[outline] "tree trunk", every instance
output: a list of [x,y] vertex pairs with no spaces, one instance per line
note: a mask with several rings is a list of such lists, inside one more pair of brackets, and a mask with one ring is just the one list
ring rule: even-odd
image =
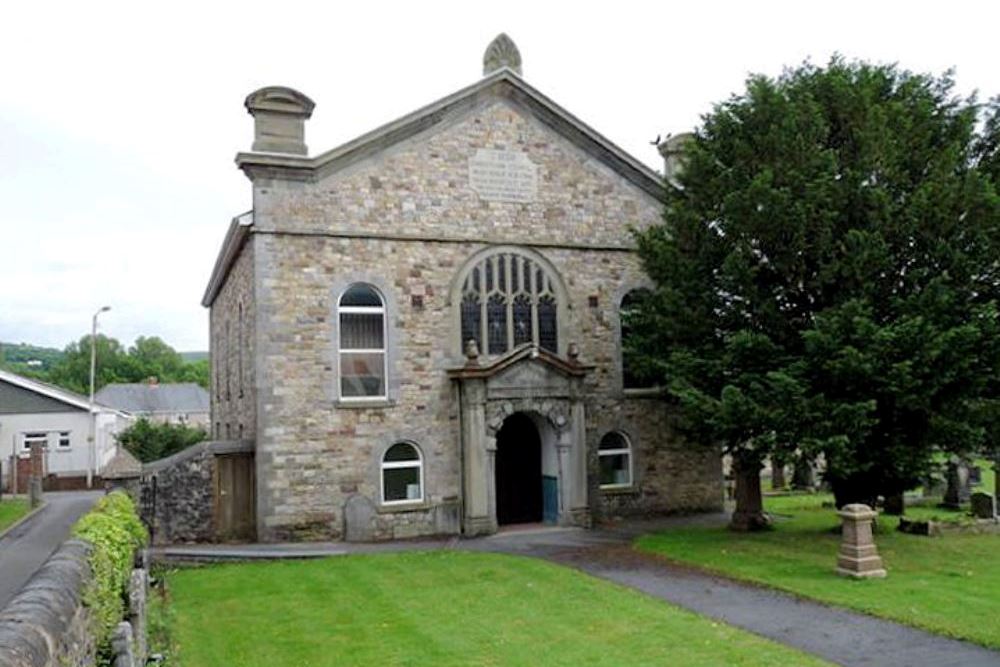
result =
[[783,458],[771,456],[772,483],[772,490],[783,490],[787,483],[784,469],[786,461]]
[[733,464],[733,472],[735,480],[735,491],[736,507],[731,518],[729,528],[734,531],[745,532],[764,530],[771,526],[771,518],[763,509],[760,475],[761,465],[759,461],[747,461],[734,457]]

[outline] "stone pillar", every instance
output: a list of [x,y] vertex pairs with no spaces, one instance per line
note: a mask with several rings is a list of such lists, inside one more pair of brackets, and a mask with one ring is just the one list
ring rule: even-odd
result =
[[30,452],[30,473],[28,490],[30,506],[33,508],[38,507],[42,501],[42,479],[44,474],[43,457],[43,453],[41,444],[36,442],[31,445]]
[[146,625],[148,585],[149,581],[147,571],[141,568],[136,568],[131,572],[128,591],[129,598],[128,613],[128,620],[133,629],[134,639],[135,660],[138,665],[144,665],[148,654]]
[[496,443],[495,438],[488,436],[485,415],[485,385],[482,379],[467,379],[462,382],[461,432],[463,459],[463,500],[464,506],[463,533],[467,535],[489,534],[496,531],[495,501],[491,496],[491,492],[495,495],[493,478]]
[[860,504],[850,504],[845,506],[836,514],[842,518],[842,541],[838,555],[836,572],[840,575],[856,578],[884,577],[887,575],[873,539],[872,524],[877,513],[866,505]]
[[575,524],[589,527],[591,522],[588,492],[588,454],[587,449],[585,408],[582,400],[576,399],[571,402],[570,428],[571,448],[571,473],[573,481],[570,499],[570,509]]
[[122,621],[117,626],[112,635],[111,641],[114,657],[113,667],[136,667],[136,662],[133,645],[133,630],[131,624],[126,621]]

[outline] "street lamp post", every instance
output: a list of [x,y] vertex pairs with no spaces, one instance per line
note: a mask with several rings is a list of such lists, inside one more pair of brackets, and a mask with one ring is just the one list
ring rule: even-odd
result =
[[89,414],[90,419],[89,430],[89,443],[87,477],[87,487],[91,489],[96,466],[96,427],[95,394],[96,350],[97,318],[100,314],[110,310],[110,306],[103,306],[93,315],[92,320],[90,371]]

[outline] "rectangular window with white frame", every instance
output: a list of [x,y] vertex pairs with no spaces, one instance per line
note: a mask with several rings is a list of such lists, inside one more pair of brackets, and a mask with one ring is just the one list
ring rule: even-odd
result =
[[25,453],[30,452],[32,445],[36,444],[36,443],[41,445],[43,449],[47,449],[48,445],[48,432],[24,432],[22,440],[22,449]]
[[64,450],[71,448],[71,432],[66,431],[59,432],[58,444],[58,448]]

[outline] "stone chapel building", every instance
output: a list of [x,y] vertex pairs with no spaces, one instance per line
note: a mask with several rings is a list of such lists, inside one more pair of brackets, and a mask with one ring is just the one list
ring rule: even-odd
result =
[[252,184],[252,210],[233,219],[202,301],[210,310],[212,376],[211,407],[214,440],[250,442],[248,510],[258,539],[389,539],[434,534],[484,534],[506,524],[545,522],[586,526],[598,515],[716,510],[722,505],[722,475],[719,455],[671,434],[667,404],[655,388],[637,386],[622,363],[620,314],[633,291],[648,286],[628,228],[660,222],[662,178],[523,80],[517,47],[503,34],[487,48],[482,80],[332,150],[309,157],[303,127],[315,104],[300,92],[284,87],[262,88],[245,99],[256,128],[252,148],[235,159]]

